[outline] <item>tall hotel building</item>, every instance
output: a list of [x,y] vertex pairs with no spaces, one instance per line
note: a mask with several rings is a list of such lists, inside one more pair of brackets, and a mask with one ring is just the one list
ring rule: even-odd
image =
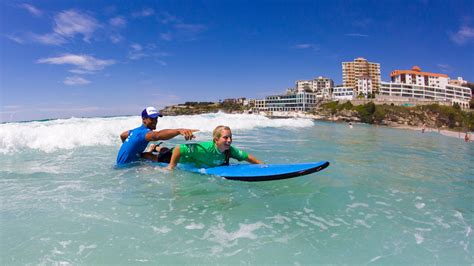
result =
[[359,80],[365,80],[370,79],[371,87],[369,90],[378,91],[380,87],[381,80],[380,67],[380,63],[375,63],[369,62],[365,59],[360,57],[351,62],[342,62],[343,82],[343,87],[353,87],[356,95],[363,93],[362,92],[364,88],[360,88],[360,84]]

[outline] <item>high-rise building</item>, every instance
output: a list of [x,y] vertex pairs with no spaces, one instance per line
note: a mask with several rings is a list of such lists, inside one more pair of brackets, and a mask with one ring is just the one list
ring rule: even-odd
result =
[[367,76],[371,81],[372,88],[374,91],[378,91],[380,87],[381,78],[380,69],[380,63],[375,63],[369,62],[365,59],[360,57],[351,62],[342,62],[343,82],[343,87],[350,87],[354,88],[356,94],[360,94],[364,88],[359,88],[359,80],[362,79],[367,80]]

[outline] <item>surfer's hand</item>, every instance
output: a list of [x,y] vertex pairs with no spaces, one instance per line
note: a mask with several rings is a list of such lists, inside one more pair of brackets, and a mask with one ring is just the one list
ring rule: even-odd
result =
[[193,132],[196,132],[200,130],[194,129],[180,129],[178,130],[180,135],[183,135],[186,140],[190,140],[194,138],[195,138],[195,135],[194,137]]

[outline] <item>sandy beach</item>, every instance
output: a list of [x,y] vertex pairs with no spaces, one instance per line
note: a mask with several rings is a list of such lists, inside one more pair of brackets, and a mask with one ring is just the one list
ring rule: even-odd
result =
[[[466,132],[454,131],[444,129],[428,128],[429,127],[425,128],[425,133],[429,133],[433,132],[438,133],[445,136],[461,139],[463,142]],[[389,127],[400,129],[401,129],[413,130],[422,132],[422,127],[418,127],[402,125],[398,126],[394,125],[390,125]],[[473,142],[473,132],[469,132],[471,137],[470,143],[471,142]]]

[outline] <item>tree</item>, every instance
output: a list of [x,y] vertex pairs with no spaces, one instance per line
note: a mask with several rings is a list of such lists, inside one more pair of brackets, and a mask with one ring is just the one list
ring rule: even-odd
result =
[[461,110],[461,108],[459,104],[458,103],[454,103],[453,106],[454,109],[457,110]]

